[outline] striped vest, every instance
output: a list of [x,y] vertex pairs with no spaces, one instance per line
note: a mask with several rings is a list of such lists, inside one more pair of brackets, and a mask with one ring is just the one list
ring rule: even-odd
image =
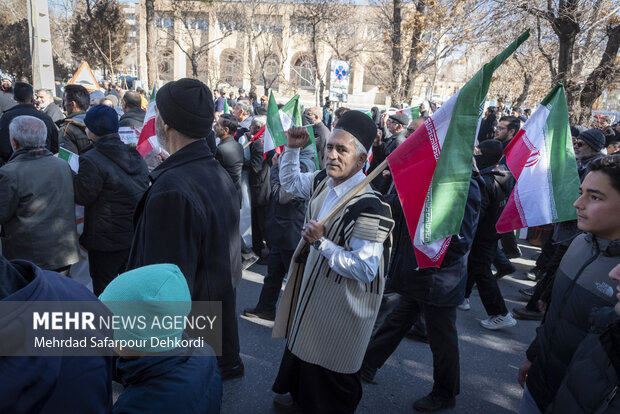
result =
[[[385,284],[385,269],[390,252],[392,229],[394,225],[390,208],[370,186],[366,186],[336,215],[325,224],[325,237],[348,250],[350,237],[384,243],[384,250],[376,277],[369,284],[341,276],[331,269],[326,258],[311,246],[304,264],[302,259],[309,246],[302,239],[298,245],[289,268],[289,278],[277,312],[273,337],[287,337],[287,348],[300,359],[339,373],[355,373],[360,369],[380,304]],[[305,222],[317,216],[329,191],[324,171],[316,174]]]

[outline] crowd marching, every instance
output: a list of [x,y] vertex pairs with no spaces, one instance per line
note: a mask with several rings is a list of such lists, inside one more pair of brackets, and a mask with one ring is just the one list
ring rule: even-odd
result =
[[[220,412],[223,381],[244,376],[237,325],[236,292],[243,270],[257,261],[268,268],[256,305],[243,311],[246,317],[274,321],[273,336],[288,338],[273,388],[278,412],[353,413],[362,397],[362,381],[371,383],[405,336],[429,343],[433,358],[433,387],[413,404],[415,411],[432,412],[454,407],[460,387],[457,311],[469,311],[472,289],[476,286],[488,317],[479,323],[486,330],[510,329],[521,319],[542,321],[519,369],[518,381],[524,389],[519,413],[620,413],[620,155],[620,125],[603,116],[594,117],[592,125],[569,127],[581,193],[573,204],[577,219],[531,228],[543,249],[528,277],[537,282],[534,288],[520,290],[529,300],[526,306],[508,310],[497,280],[517,270],[510,260],[521,256],[515,231],[499,233],[495,227],[510,200],[518,179],[506,157],[532,113],[530,109],[508,108],[502,100],[487,109],[478,128],[469,183],[462,194],[465,206],[459,234],[451,236],[439,266],[421,266],[394,174],[383,162],[420,128],[430,125],[438,108],[383,111],[376,107],[367,113],[326,102],[324,107],[297,108],[302,121],[286,126],[284,110],[272,97],[212,90],[197,79],[182,79],[165,84],[152,96],[103,81],[101,90],[89,91],[81,85],[65,85],[60,108],[51,90],[34,90],[30,84],[3,79],[0,97],[0,221],[3,253],[0,259],[0,301],[148,301],[153,312],[168,312],[167,301],[219,301],[222,305],[222,355],[204,356],[205,349],[181,353],[175,348],[136,349],[148,356],[119,351],[116,357],[0,357],[0,412]],[[80,248],[87,252],[92,291],[71,279],[71,266],[80,261]],[[251,243],[240,234],[240,211],[250,208]],[[79,238],[76,226],[76,206],[83,206],[83,229]],[[136,142],[128,143],[118,133],[124,129],[136,131]],[[124,390],[113,403],[112,380],[123,385]],[[155,335],[173,338],[185,333],[163,329]],[[150,117],[154,124],[152,138],[145,131]],[[146,333],[125,328],[133,338]],[[249,186],[249,206],[242,195]]]

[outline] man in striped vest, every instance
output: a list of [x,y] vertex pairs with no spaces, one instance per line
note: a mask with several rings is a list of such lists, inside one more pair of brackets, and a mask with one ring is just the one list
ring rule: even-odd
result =
[[288,130],[287,147],[280,160],[280,183],[286,191],[299,197],[309,198],[302,238],[293,256],[289,270],[289,279],[277,313],[274,329],[274,337],[287,336],[287,344],[273,390],[280,395],[275,398],[274,404],[280,411],[309,413],[326,412],[353,413],[361,398],[362,392],[359,372],[380,304],[385,282],[384,272],[389,256],[391,232],[394,224],[390,208],[368,184],[360,191],[323,225],[319,223],[346,194],[364,180],[363,167],[376,133],[376,127],[370,117],[358,111],[349,111],[343,115],[327,141],[325,151],[325,169],[314,173],[299,173],[299,151],[309,139],[306,129],[294,127]]

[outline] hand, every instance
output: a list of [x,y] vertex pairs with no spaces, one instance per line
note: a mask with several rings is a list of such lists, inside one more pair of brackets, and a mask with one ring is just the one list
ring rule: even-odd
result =
[[520,367],[518,373],[518,381],[522,388],[524,388],[528,374],[532,364],[532,362],[528,360],[526,360]]
[[377,128],[377,132],[375,138],[373,142],[373,146],[377,147],[381,145],[382,141],[382,131],[378,129]]
[[275,152],[271,160],[272,165],[278,165],[279,163],[279,158],[280,154],[276,153]]
[[292,126],[294,127],[290,127],[287,133],[287,146],[290,148],[301,148],[305,146],[309,139],[309,135],[307,129],[303,127],[298,127]]
[[253,135],[249,132],[245,132],[244,134],[248,140],[249,141],[252,137]]
[[389,116],[390,115],[386,112],[384,112],[380,117],[380,123],[381,127],[385,127],[386,125],[387,120]]
[[303,239],[309,243],[312,243],[317,240],[324,236],[325,227],[315,220],[311,220],[306,223],[302,229],[302,235]]

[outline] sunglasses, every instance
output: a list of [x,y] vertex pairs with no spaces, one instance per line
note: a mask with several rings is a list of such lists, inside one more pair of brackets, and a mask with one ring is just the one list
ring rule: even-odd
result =
[[573,144],[574,147],[580,148],[584,146],[585,145],[587,145],[582,141],[575,141]]

